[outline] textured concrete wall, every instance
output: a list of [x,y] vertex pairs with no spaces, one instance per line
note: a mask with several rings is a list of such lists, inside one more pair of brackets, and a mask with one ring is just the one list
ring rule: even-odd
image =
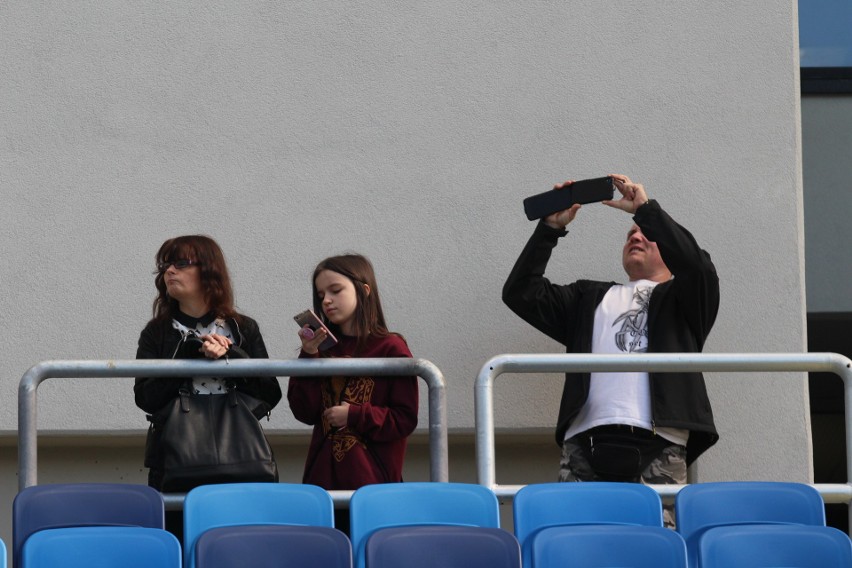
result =
[[[415,355],[432,360],[448,377],[451,429],[468,432],[473,426],[473,380],[483,362],[496,353],[562,350],[511,314],[500,302],[501,285],[530,231],[520,200],[561,180],[623,171],[637,180],[712,253],[722,281],[722,307],[707,349],[714,352],[802,351],[804,290],[796,15],[794,2],[707,3],[559,2],[264,2],[11,2],[0,7],[0,244],[0,312],[6,325],[0,384],[0,429],[11,437],[16,429],[16,386],[25,369],[44,359],[132,358],[153,297],[153,254],[166,237],[199,231],[215,236],[228,255],[240,310],[258,319],[273,358],[295,357],[298,344],[291,316],[310,304],[309,274],[318,259],[352,249],[374,259],[390,327],[406,336]],[[809,478],[810,464],[806,392],[803,375],[710,375],[708,383],[723,441],[701,459],[701,478]],[[99,434],[143,431],[144,415],[133,405],[130,379],[104,384],[72,380],[49,382],[40,391],[40,423],[44,429]],[[556,280],[622,278],[619,254],[630,217],[602,206],[589,206],[573,226],[571,244],[557,249],[550,274]],[[538,430],[549,439],[562,380],[550,376],[501,381],[496,390],[498,426]],[[283,403],[268,425],[275,433],[301,429]]]

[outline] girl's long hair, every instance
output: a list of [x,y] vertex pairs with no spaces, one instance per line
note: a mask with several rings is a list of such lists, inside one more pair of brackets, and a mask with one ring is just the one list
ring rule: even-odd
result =
[[[330,257],[325,259],[318,264],[313,273],[312,282],[314,310],[335,335],[341,333],[340,328],[328,320],[322,309],[322,301],[319,297],[316,287],[316,279],[320,272],[328,270],[338,273],[352,281],[356,292],[357,304],[353,320],[353,327],[356,338],[355,354],[361,351],[365,346],[369,337],[380,338],[390,335],[384,316],[374,270],[370,261],[362,255],[353,253]],[[364,283],[369,287],[370,293],[365,290]]]
[[[155,266],[165,262],[171,262],[182,259],[191,260],[199,263],[201,285],[205,300],[217,317],[235,319],[240,323],[240,315],[235,311],[232,287],[223,252],[214,239],[204,235],[188,235],[168,239],[162,244],[155,257]],[[174,318],[179,310],[179,302],[168,295],[163,272],[156,270],[155,283],[158,294],[153,303],[153,320],[158,321],[168,321]]]

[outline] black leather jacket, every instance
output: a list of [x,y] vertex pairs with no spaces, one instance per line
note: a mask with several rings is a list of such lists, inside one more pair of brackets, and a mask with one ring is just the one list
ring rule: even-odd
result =
[[[186,345],[180,332],[172,326],[171,321],[161,322],[150,321],[142,331],[138,343],[136,359],[179,359],[196,358],[200,356],[193,352],[198,347]],[[180,379],[141,377],[136,379],[134,387],[135,401],[138,407],[150,414],[155,413],[177,396],[182,383]],[[227,354],[228,358],[268,358],[268,354],[257,324],[253,319],[243,316],[240,325],[233,319],[226,320],[234,336],[234,343]],[[282,397],[282,392],[276,377],[234,378],[236,389],[245,392],[267,404],[269,410],[275,407]]]

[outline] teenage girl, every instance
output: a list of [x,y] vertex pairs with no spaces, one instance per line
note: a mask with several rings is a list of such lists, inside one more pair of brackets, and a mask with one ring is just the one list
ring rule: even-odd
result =
[[[302,422],[314,426],[302,482],[318,485],[328,490],[353,490],[368,484],[402,481],[402,467],[408,437],[416,427],[418,408],[418,386],[416,377],[361,376],[357,377],[290,377],[287,397],[294,416]],[[313,274],[314,310],[340,342],[325,351],[319,351],[319,346],[328,336],[322,328],[313,334],[305,332],[305,328],[299,331],[302,346],[300,358],[339,357],[412,357],[403,337],[387,330],[372,264],[363,255],[350,254],[328,258],[319,263]]]

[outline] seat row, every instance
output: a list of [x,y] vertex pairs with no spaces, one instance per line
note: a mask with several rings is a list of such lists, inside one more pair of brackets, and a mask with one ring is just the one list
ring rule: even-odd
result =
[[[54,566],[60,557],[64,566],[92,565],[92,554],[106,567],[105,554],[131,555],[116,561],[115,566],[182,566],[189,568],[218,568],[224,566],[356,566],[364,568],[391,566],[491,566],[528,567],[615,565],[622,566],[739,566],[733,559],[746,557],[746,549],[775,563],[748,565],[821,566],[852,566],[852,545],[845,534],[825,526],[824,504],[817,490],[805,484],[769,482],[737,482],[697,484],[684,487],[676,498],[677,532],[662,528],[662,505],[656,492],[642,484],[600,483],[533,484],[522,488],[513,499],[514,534],[499,528],[499,504],[492,490],[478,485],[451,483],[405,483],[368,486],[355,491],[350,502],[351,537],[333,528],[333,503],[328,493],[315,486],[292,484],[238,484],[202,486],[188,493],[184,504],[184,543],[163,530],[164,508],[161,494],[147,487],[123,484],[44,485],[27,488],[16,497],[13,509],[14,564],[16,568]],[[145,559],[145,551],[161,555],[157,561]],[[81,564],[68,564],[76,558],[83,560]],[[800,563],[819,559],[817,564]]]
[[[272,525],[245,525],[214,528],[204,533],[197,541],[197,566],[207,568],[235,568],[249,565],[255,568],[353,568],[351,541],[339,530],[327,527]],[[680,534],[661,527],[623,525],[579,525],[550,527],[540,531],[532,541],[536,566],[545,568],[615,566],[635,568],[688,568],[686,545]],[[366,565],[372,568],[434,568],[521,568],[519,542],[510,532],[494,528],[458,526],[419,526],[385,527],[374,532],[366,542]],[[848,536],[830,527],[785,525],[721,526],[707,531],[700,540],[698,557],[705,568],[756,568],[782,566],[800,568],[848,568],[852,563]],[[182,564],[180,545],[174,536],[162,529],[102,526],[42,530],[31,537],[24,546],[23,564],[32,567],[180,568]]]

